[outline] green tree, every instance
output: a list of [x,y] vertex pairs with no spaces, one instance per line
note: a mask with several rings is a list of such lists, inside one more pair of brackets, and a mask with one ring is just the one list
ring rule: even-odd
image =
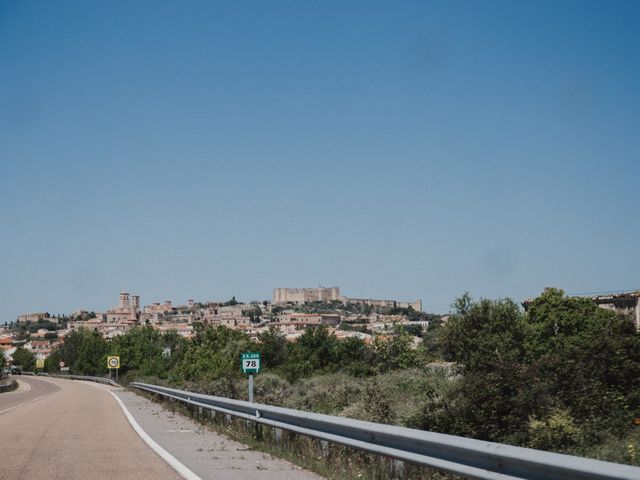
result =
[[374,374],[374,368],[375,354],[374,350],[361,339],[356,337],[350,337],[338,342],[335,347],[335,359],[339,370],[350,375],[358,377],[364,377]]
[[416,365],[417,353],[412,344],[412,337],[405,333],[388,338],[374,337],[373,346],[375,354],[375,362],[376,368],[379,373],[383,373],[392,370],[410,368]]
[[320,370],[327,373],[336,370],[336,349],[338,342],[334,334],[330,334],[326,326],[310,327],[293,343],[287,343],[286,348],[286,361],[281,370],[285,376],[290,381],[303,377],[309,376],[314,372]]
[[45,371],[51,373],[55,373],[59,371],[59,365],[62,360],[59,348],[55,348],[51,353],[45,360]]
[[150,327],[135,327],[112,341],[109,350],[110,354],[120,356],[121,366],[121,373],[125,373],[132,370],[143,376],[156,376],[160,378],[166,378],[168,373],[169,365],[169,355],[164,354],[167,345],[161,333]]
[[447,323],[442,333],[442,344],[445,357],[458,363],[465,369],[465,373],[487,370],[497,363],[518,363],[524,358],[524,342],[526,326],[524,322],[524,316],[517,304],[510,299],[494,300],[483,299],[474,303],[469,295],[465,294],[455,302],[453,306],[456,310]]
[[69,333],[64,338],[63,344],[59,348],[59,353],[61,361],[64,361],[65,365],[71,369],[77,361],[82,343],[83,343],[85,329],[79,329]]
[[106,358],[109,348],[107,343],[99,332],[80,329],[81,340],[80,341],[76,359],[71,368],[73,372],[88,375],[101,375],[106,373],[107,369],[106,362]]
[[509,299],[499,300],[484,299],[475,303],[468,294],[464,294],[452,305],[454,312],[439,333],[442,351],[446,359],[456,362],[463,376],[442,410],[424,411],[423,428],[433,428],[450,433],[482,439],[515,443],[522,443],[523,437],[518,435],[526,431],[529,417],[545,407],[547,400],[535,376],[524,363],[526,326],[525,317],[519,306]]
[[208,326],[204,327],[198,326],[190,347],[186,349],[179,361],[172,372],[172,378],[180,382],[187,381],[209,381],[224,378],[236,378],[241,375],[240,360],[241,353],[251,349],[252,345],[248,336],[242,332],[221,326]]
[[423,337],[424,333],[424,329],[422,325],[418,324],[405,324],[407,325],[402,325],[401,330],[406,333],[410,335],[419,337]]
[[259,342],[258,349],[262,354],[262,362],[266,368],[274,368],[279,366],[284,363],[286,356],[286,340],[283,334],[273,327],[272,326],[269,330],[262,332],[258,337]]
[[436,319],[431,320],[424,332],[422,342],[420,346],[420,350],[424,359],[428,361],[441,360],[444,358],[443,347],[443,323],[439,317]]
[[528,305],[528,311],[523,314],[511,300],[473,302],[467,295],[455,303],[456,310],[443,330],[444,351],[448,358],[459,363],[463,375],[459,390],[451,400],[447,415],[433,419],[425,412],[425,424],[437,422],[450,432],[489,440],[536,445],[562,450],[579,438],[585,445],[597,443],[604,432],[623,432],[630,419],[639,413],[640,393],[636,382],[640,375],[640,337],[629,319],[600,308],[590,299],[565,297],[561,290],[549,289]]
[[223,303],[222,306],[235,306],[239,304],[239,302],[237,301],[235,296],[234,296],[228,301]]
[[621,430],[629,423],[629,419],[639,414],[640,396],[637,380],[640,376],[640,336],[631,319],[601,308],[589,299],[566,297],[561,289],[547,289],[529,305],[527,315],[529,330],[526,338],[527,362],[537,365],[541,380],[562,409],[567,409],[572,418],[587,428],[590,434],[610,429]]
[[26,349],[22,347],[18,347],[12,356],[13,360],[13,365],[21,367],[23,371],[35,371],[36,361],[35,356],[31,352]]

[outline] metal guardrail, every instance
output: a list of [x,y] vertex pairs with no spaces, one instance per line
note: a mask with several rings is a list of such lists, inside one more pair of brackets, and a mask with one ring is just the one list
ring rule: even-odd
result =
[[640,468],[607,462],[454,436],[431,432],[300,411],[197,393],[142,383],[132,382],[130,386],[171,399],[249,420],[262,424],[302,434],[400,460],[460,475],[468,478],[510,480],[520,479],[537,480],[636,480],[640,479]]
[[93,382],[105,384],[113,386],[121,386],[111,379],[102,377],[89,376],[77,375],[48,375],[51,377],[56,378],[76,380],[93,381]]

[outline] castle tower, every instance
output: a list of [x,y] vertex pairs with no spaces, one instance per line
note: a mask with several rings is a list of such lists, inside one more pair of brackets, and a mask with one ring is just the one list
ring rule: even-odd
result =
[[120,303],[119,306],[120,309],[126,309],[130,308],[130,306],[129,293],[125,292],[121,292],[119,296]]
[[138,295],[134,295],[131,297],[132,301],[132,308],[136,313],[140,311],[140,298]]

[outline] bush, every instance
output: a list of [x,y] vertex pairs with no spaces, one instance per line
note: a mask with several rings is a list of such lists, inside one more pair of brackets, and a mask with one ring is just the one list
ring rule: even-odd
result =
[[393,424],[396,418],[396,413],[393,408],[393,397],[389,390],[381,387],[380,381],[375,377],[366,383],[364,393],[364,398],[360,409],[356,408],[348,409],[344,412],[349,416],[363,420],[378,423]]
[[272,405],[282,405],[288,397],[291,386],[286,380],[275,374],[271,373],[261,373],[255,377],[254,389],[256,402]]
[[543,420],[539,420],[532,417],[529,421],[528,434],[529,436],[528,447],[545,450],[564,451],[573,446],[578,442],[580,432],[569,412],[563,409],[555,409],[549,417]]
[[300,380],[292,386],[283,406],[296,409],[307,410],[328,414],[339,414],[345,408],[361,399],[364,394],[363,381],[344,374],[329,374]]

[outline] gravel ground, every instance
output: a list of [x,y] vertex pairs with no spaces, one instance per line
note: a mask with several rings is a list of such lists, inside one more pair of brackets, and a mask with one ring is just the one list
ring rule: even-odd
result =
[[114,391],[123,402],[144,431],[166,450],[203,480],[234,480],[238,479],[283,480],[321,480],[321,477],[283,460],[275,458],[268,454],[253,450],[246,446],[213,432],[189,418],[177,413],[172,413],[160,405],[129,391]]

